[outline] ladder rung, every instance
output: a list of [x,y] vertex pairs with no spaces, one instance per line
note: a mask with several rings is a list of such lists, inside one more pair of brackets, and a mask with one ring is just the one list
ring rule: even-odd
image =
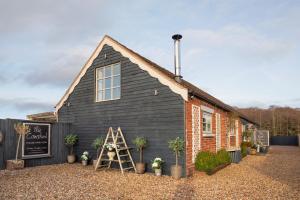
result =
[[106,165],[99,165],[98,168],[101,167],[108,166],[108,164],[104,164]]
[[124,154],[122,155],[118,155],[121,157],[129,156],[129,154]]
[[123,142],[120,142],[116,143],[117,145],[122,144],[126,144]]
[[121,160],[121,163],[131,163],[131,160]]
[[[119,160],[113,160],[105,159],[101,159],[101,161],[106,161],[119,162]],[[121,163],[125,163],[132,162],[130,160],[120,160]]]
[[123,168],[123,170],[126,170],[133,169],[133,167],[129,167],[127,168]]
[[118,151],[127,150],[132,149],[128,147],[121,147],[123,148],[119,148]]

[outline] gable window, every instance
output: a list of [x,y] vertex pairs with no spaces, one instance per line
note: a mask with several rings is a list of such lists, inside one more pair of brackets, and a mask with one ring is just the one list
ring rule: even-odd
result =
[[204,135],[212,135],[212,115],[211,113],[203,112],[202,120],[202,124],[203,130]]
[[115,64],[99,68],[96,69],[96,102],[111,100],[120,99],[121,91],[121,78],[120,67],[121,69],[120,63],[116,63],[118,64]]

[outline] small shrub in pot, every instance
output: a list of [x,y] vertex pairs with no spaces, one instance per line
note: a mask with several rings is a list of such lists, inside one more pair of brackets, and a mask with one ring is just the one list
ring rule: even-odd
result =
[[100,152],[103,147],[104,143],[104,139],[103,137],[99,137],[95,139],[92,144],[92,147],[97,151],[96,160],[93,160],[93,165],[95,166],[98,159],[100,155]]
[[136,137],[132,142],[136,145],[137,149],[138,152],[139,150],[140,156],[140,162],[136,163],[136,169],[138,174],[143,174],[145,171],[145,163],[143,161],[143,150],[146,146],[147,144],[147,140],[143,137]]
[[82,155],[81,156],[82,164],[83,166],[87,166],[88,164],[89,156],[89,152],[88,151],[84,151]]
[[152,163],[152,168],[154,171],[156,176],[161,176],[162,174],[162,164],[165,162],[161,159],[163,158],[157,157],[157,159],[156,157]]
[[184,140],[179,137],[175,138],[177,139],[171,140],[169,142],[169,147],[175,154],[176,164],[171,166],[171,173],[172,177],[176,179],[180,179],[182,174],[182,166],[178,165],[178,158],[180,155],[180,154],[184,149]]
[[68,134],[70,135],[66,135],[65,138],[65,143],[66,145],[69,149],[69,154],[67,158],[68,162],[69,164],[70,162],[70,164],[75,162],[76,158],[73,152],[74,145],[78,142],[78,136],[74,134]]

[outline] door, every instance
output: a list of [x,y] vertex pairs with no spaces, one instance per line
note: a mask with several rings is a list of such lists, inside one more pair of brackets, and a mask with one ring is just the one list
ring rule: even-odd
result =
[[197,154],[201,148],[201,139],[200,135],[201,131],[200,126],[200,107],[195,105],[192,105],[192,161],[194,164]]
[[216,151],[220,150],[221,148],[221,115],[218,113],[216,113]]

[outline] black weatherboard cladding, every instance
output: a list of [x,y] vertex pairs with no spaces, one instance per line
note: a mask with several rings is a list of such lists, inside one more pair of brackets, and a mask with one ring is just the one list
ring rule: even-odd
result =
[[[79,136],[79,142],[75,149],[78,156],[86,149],[95,156],[96,151],[91,148],[92,141],[99,136],[105,137],[110,126],[116,128],[120,126],[127,142],[129,146],[133,147],[132,140],[137,136],[142,136],[146,137],[148,141],[148,145],[144,152],[144,160],[147,164],[147,171],[151,171],[151,161],[158,156],[162,157],[165,162],[163,169],[164,173],[170,174],[170,166],[175,163],[174,153],[168,147],[168,141],[177,137],[184,137],[184,101],[181,96],[171,91],[169,87],[164,85],[136,65],[109,46],[105,45],[100,53],[94,61],[66,101],[71,103],[61,107],[58,113],[58,118],[60,122],[69,122],[73,124],[75,131]],[[100,67],[119,62],[121,63],[121,99],[102,102],[95,102],[95,69]],[[131,152],[135,162],[138,162],[138,153],[134,148]],[[180,164],[185,168],[185,152],[180,156]],[[155,96],[155,90],[159,92]]]

